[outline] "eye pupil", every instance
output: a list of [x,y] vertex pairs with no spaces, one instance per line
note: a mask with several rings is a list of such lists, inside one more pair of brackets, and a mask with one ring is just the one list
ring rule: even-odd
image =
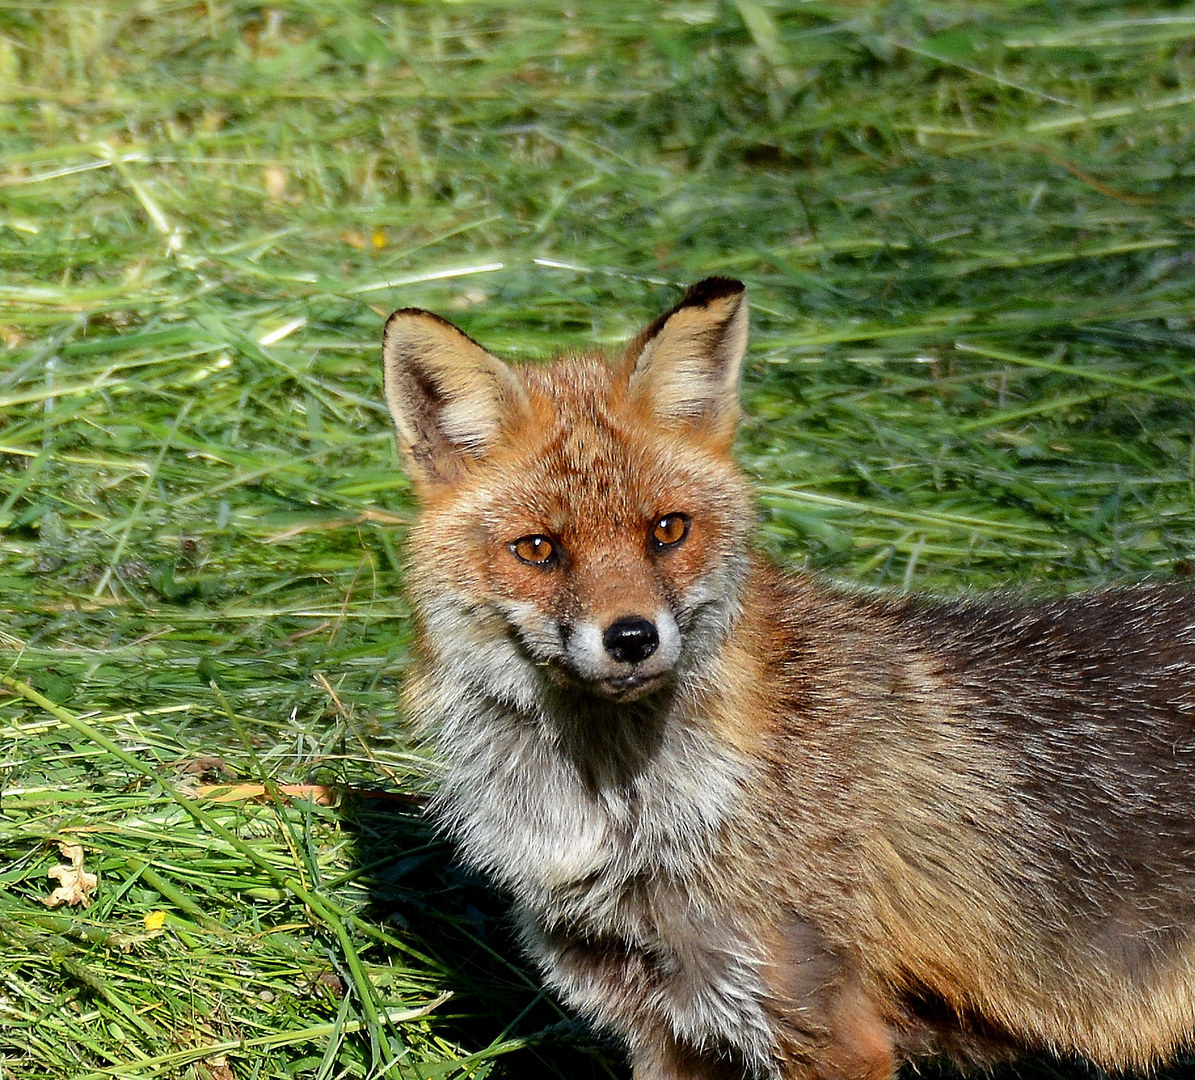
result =
[[657,548],[669,547],[680,543],[688,534],[690,523],[689,517],[681,513],[670,513],[658,519],[655,524],[652,531],[652,541]]

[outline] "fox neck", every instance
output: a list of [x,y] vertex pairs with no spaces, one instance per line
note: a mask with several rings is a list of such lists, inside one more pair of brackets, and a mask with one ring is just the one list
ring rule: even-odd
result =
[[545,685],[538,722],[547,739],[573,768],[582,784],[592,798],[598,798],[601,792],[627,791],[648,770],[663,748],[666,726],[675,706],[677,687],[674,678],[666,686],[636,701],[623,703],[608,700],[569,686]]

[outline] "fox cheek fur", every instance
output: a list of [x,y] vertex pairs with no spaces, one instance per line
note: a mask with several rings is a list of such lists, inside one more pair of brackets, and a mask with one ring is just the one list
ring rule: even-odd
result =
[[1195,604],[1189,591],[1150,586],[1029,605],[1001,598],[965,603],[855,595],[781,573],[749,551],[750,493],[731,456],[748,319],[742,284],[718,278],[699,283],[610,362],[586,355],[544,365],[508,366],[439,317],[412,308],[393,313],[383,343],[386,398],[422,510],[409,538],[409,585],[418,623],[415,662],[405,688],[406,711],[437,745],[445,773],[433,807],[468,859],[514,895],[527,948],[572,1005],[625,1039],[637,1080],[887,1080],[904,1061],[934,1054],[981,1066],[1030,1050],[1085,1056],[1105,1068],[1152,1067],[1189,1043],[1195,1026]]

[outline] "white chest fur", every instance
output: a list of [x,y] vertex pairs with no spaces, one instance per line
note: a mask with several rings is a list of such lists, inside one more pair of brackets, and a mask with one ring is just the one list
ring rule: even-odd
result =
[[543,717],[529,716],[474,695],[465,709],[460,704],[437,723],[437,740],[447,768],[435,808],[460,841],[464,857],[512,893],[525,914],[527,940],[553,982],[575,1006],[601,1019],[601,1003],[587,983],[558,964],[544,931],[562,931],[596,939],[617,939],[649,958],[654,975],[649,1003],[679,1037],[701,1043],[713,1036],[737,1047],[762,1077],[771,1073],[771,1034],[760,1004],[759,951],[728,918],[719,925],[719,903],[706,886],[708,865],[748,790],[750,768],[744,760],[688,725],[665,727],[656,751],[633,776],[617,787],[593,787],[561,751]]

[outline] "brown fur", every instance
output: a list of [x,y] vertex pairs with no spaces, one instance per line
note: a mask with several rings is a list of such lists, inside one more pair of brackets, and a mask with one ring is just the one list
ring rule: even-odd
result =
[[[886,1080],[903,1061],[934,1053],[979,1066],[1028,1050],[1083,1056],[1107,1068],[1150,1067],[1173,1055],[1195,1031],[1195,603],[1188,591],[1148,586],[1030,605],[1000,598],[966,603],[855,595],[781,572],[749,553],[750,494],[730,455],[747,318],[741,285],[711,278],[639,335],[619,361],[566,357],[549,366],[509,367],[434,315],[397,311],[386,327],[386,396],[424,509],[410,539],[410,586],[420,626],[417,663],[406,693],[407,709],[439,746],[446,770],[436,809],[469,858],[515,896],[529,949],[568,1001],[627,1040],[637,1080]],[[608,638],[619,626],[647,624],[659,643],[622,660]],[[653,547],[653,522],[681,512],[691,521],[683,542]],[[553,559],[539,566],[516,557],[514,541],[529,536],[551,542]]]

